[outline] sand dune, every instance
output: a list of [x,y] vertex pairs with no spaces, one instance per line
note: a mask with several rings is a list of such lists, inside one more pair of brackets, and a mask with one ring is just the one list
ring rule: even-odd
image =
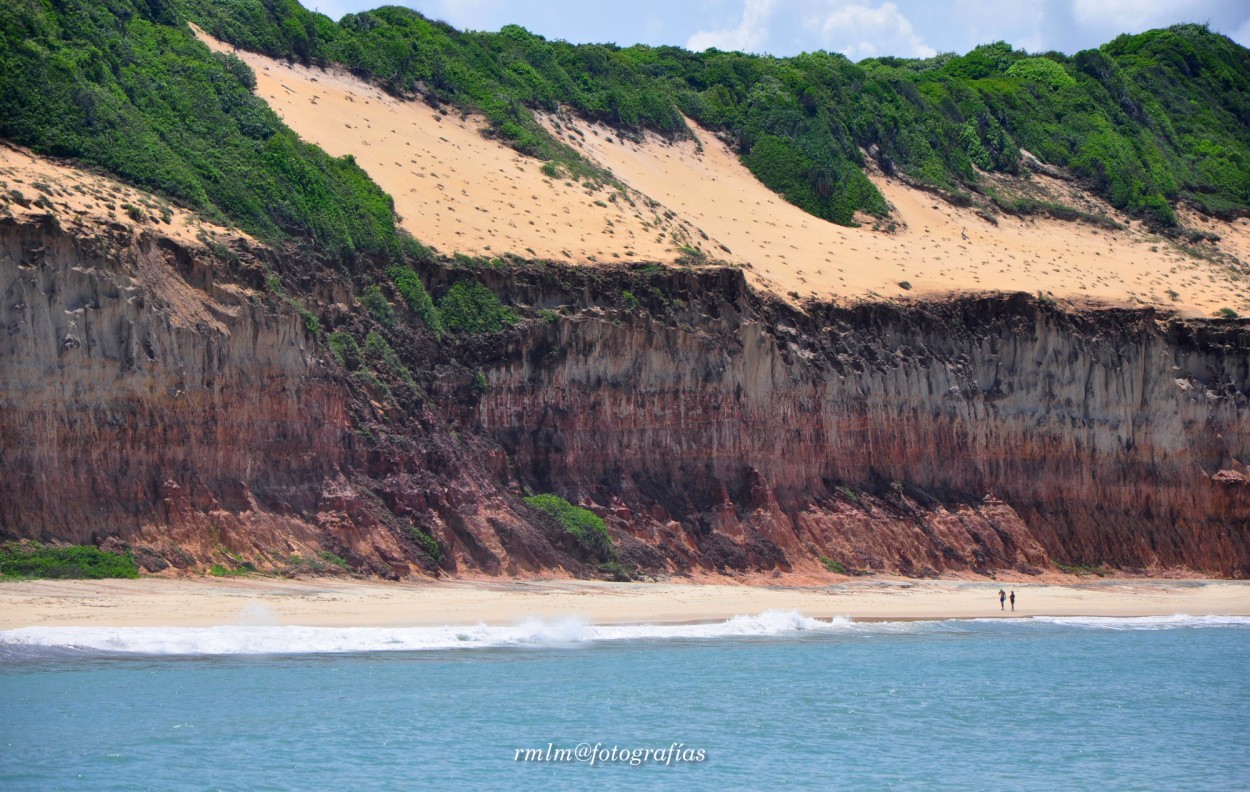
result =
[[198,245],[204,240],[219,237],[247,237],[240,231],[230,231],[207,221],[195,213],[181,208],[164,199],[91,171],[34,154],[0,140],[0,214],[6,212],[23,219],[39,215],[52,215],[62,227],[92,235],[101,228],[111,225],[138,231],[151,230],[186,243]]
[[[1223,307],[1250,310],[1250,289],[1225,256],[1189,253],[1104,206],[1097,207],[1128,226],[1119,232],[1053,219],[1000,217],[996,226],[970,209],[957,209],[922,191],[878,175],[874,179],[895,210],[896,229],[891,232],[837,226],[804,213],[759,183],[718,138],[693,126],[697,139],[671,143],[651,134],[636,142],[620,138],[611,130],[565,116],[544,118],[551,131],[612,172],[628,189],[598,188],[544,175],[540,163],[482,135],[483,120],[397,99],[339,69],[319,70],[238,51],[257,74],[258,92],[301,136],[337,156],[351,154],[393,198],[405,229],[442,252],[493,255],[508,253],[578,263],[630,260],[675,262],[684,246],[700,248],[711,258],[744,267],[755,284],[787,296],[905,298],[947,292],[994,290],[1041,292],[1072,301],[1156,305],[1204,315]],[[1201,221],[1221,236],[1224,251],[1250,263],[1250,219],[1231,224]],[[199,33],[216,50],[231,48]]]

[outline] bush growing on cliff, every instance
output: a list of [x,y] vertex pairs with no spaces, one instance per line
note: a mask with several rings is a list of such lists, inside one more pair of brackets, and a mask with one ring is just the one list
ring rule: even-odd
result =
[[138,566],[132,555],[103,551],[93,546],[48,547],[34,542],[10,542],[0,546],[0,578],[41,578],[64,579],[74,578],[93,579],[116,578],[138,578]]
[[446,330],[441,315],[417,273],[409,267],[393,267],[389,272],[397,291],[403,299],[409,310],[416,314],[429,329],[440,337]]
[[382,292],[380,287],[375,284],[365,289],[360,298],[361,304],[381,323],[387,327],[393,327],[395,319],[393,308]]
[[272,274],[265,280],[269,289],[284,302],[296,311],[303,321],[306,330],[312,335],[317,335],[320,331],[320,323],[318,317],[314,314],[299,300],[291,296],[282,288],[280,275]]
[[417,543],[421,550],[435,565],[439,565],[443,559],[444,551],[441,543],[430,534],[423,530],[411,525],[408,529],[409,536]]
[[819,559],[824,567],[829,571],[833,573],[844,575],[848,574],[846,568],[840,561],[821,555]]
[[332,354],[340,364],[349,369],[358,369],[362,363],[362,356],[361,351],[355,339],[350,333],[343,331],[338,331],[328,336],[327,341]]
[[554,518],[564,530],[576,538],[578,543],[601,562],[608,563],[618,560],[615,546],[603,520],[592,512],[572,504],[560,497],[553,494],[541,494],[523,498],[526,503]]
[[409,370],[404,366],[396,352],[384,338],[376,332],[371,331],[367,334],[363,350],[365,357],[376,364],[380,364],[388,369],[394,375],[402,379],[412,388],[417,388],[416,383]]
[[446,329],[452,332],[469,334],[498,332],[518,320],[515,312],[503,305],[495,294],[480,283],[473,281],[459,281],[439,300],[439,311]]

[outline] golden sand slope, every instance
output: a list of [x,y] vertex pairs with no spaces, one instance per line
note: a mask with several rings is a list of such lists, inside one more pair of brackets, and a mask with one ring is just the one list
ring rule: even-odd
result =
[[[328,626],[416,626],[517,623],[528,618],[578,618],[594,624],[712,621],[770,610],[797,610],[807,616],[868,619],[945,618],[1057,615],[1143,616],[1148,615],[1250,615],[1249,584],[1243,581],[1116,581],[1041,583],[1030,580],[996,581],[873,579],[806,587],[673,583],[606,583],[594,581],[456,581],[414,584],[325,579],[297,581],[262,578],[234,579],[148,579],[132,580],[16,582],[0,586],[0,630],[31,626],[202,626],[240,624]],[[1000,611],[997,594],[999,587],[1017,592],[1016,613]]]
[[[1084,224],[1054,220],[999,217],[994,225],[970,209],[956,208],[931,195],[879,175],[873,178],[904,227],[889,233],[833,225],[801,211],[756,180],[726,145],[691,122],[697,140],[668,144],[652,135],[639,145],[600,133],[565,138],[636,189],[674,209],[734,254],[728,258],[751,263],[758,279],[778,291],[817,295],[861,295],[873,292],[892,297],[904,294],[899,282],[907,281],[916,292],[983,290],[1044,290],[1058,296],[1115,303],[1136,302],[1208,311],[1224,306],[1250,307],[1250,282],[1233,280],[1225,267],[1184,253],[1105,205],[1091,207],[1127,225],[1125,231],[1111,231]],[[1250,219],[1235,224],[1207,223],[1215,231],[1244,252],[1250,236]],[[1063,193],[1064,186],[1042,175],[1033,179]]]
[[[669,143],[651,134],[636,142],[620,139],[613,131],[564,116],[544,118],[550,130],[613,173],[629,190],[596,189],[543,175],[541,164],[481,135],[482,119],[440,112],[423,103],[398,100],[340,70],[317,70],[238,50],[257,75],[259,93],[299,135],[337,156],[349,154],[393,197],[405,228],[443,253],[516,254],[582,263],[622,260],[675,261],[682,245],[698,246],[711,257],[745,267],[754,283],[781,294],[900,297],[953,291],[1022,290],[1082,301],[1153,304],[1206,314],[1223,307],[1250,310],[1250,287],[1219,258],[1189,255],[1103,205],[1093,207],[1125,223],[1127,230],[1113,231],[1049,219],[1000,218],[995,226],[969,209],[956,209],[926,193],[878,176],[876,182],[894,208],[899,227],[892,233],[833,225],[804,213],[759,183],[720,140],[692,125],[698,140]],[[1224,249],[1250,264],[1250,219],[1212,225]],[[230,48],[197,31],[215,50]]]
[[[69,235],[94,240],[108,248],[129,247],[136,254],[128,259],[132,277],[143,282],[149,294],[161,303],[170,321],[179,326],[207,326],[220,333],[229,333],[222,315],[236,313],[238,309],[211,298],[204,290],[190,287],[168,264],[168,253],[157,246],[136,244],[150,235],[172,239],[191,249],[201,249],[209,245],[228,246],[240,240],[250,245],[253,241],[240,231],[226,229],[154,195],[90,171],[31,153],[0,140],[0,218],[10,216],[23,221],[49,216]],[[214,288],[219,297],[232,293],[236,300],[246,300],[251,291],[239,284],[217,283]]]
[[198,245],[204,238],[245,235],[237,231],[228,231],[164,199],[98,174],[35,154],[0,140],[0,214],[7,212],[19,218],[51,214],[62,227],[87,231],[112,224],[137,231],[152,230],[181,242]]
[[296,133],[335,156],[351,155],[393,199],[403,226],[425,243],[445,253],[512,254],[568,261],[673,260],[675,247],[670,234],[677,226],[659,207],[648,207],[642,199],[607,188],[589,189],[569,180],[548,178],[541,170],[542,162],[522,155],[480,133],[485,126],[481,118],[441,112],[424,103],[400,101],[340,69],[315,70],[228,47],[197,30],[197,35],[215,49],[235,52],[257,75],[257,91]]

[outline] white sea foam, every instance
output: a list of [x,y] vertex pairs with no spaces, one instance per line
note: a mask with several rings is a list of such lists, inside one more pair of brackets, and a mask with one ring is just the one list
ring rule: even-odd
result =
[[392,628],[370,627],[337,628],[325,627],[237,625],[191,628],[30,627],[0,632],[0,643],[12,648],[21,646],[164,655],[308,654],[313,653],[437,650],[513,646],[565,646],[590,642],[632,640],[701,639],[741,636],[774,636],[805,631],[849,630],[854,624],[845,618],[825,621],[805,617],[797,612],[766,611],[756,616],[737,616],[724,622],[695,624],[590,625],[580,619],[541,620],[533,619],[509,626],[488,625]]
[[769,610],[755,616],[740,615],[722,622],[678,624],[591,625],[580,619],[541,620],[533,619],[509,626],[377,627],[336,628],[253,624],[192,628],[29,627],[0,632],[0,656],[22,649],[38,649],[155,655],[249,655],[442,650],[470,648],[571,646],[596,642],[792,636],[804,633],[884,635],[924,632],[963,632],[994,624],[997,629],[1040,623],[1091,629],[1128,630],[1154,630],[1199,627],[1250,627],[1250,617],[1225,616],[1097,617],[1035,617],[1031,618],[878,622],[856,622],[846,618],[823,620],[806,617],[798,612]]
[[1211,627],[1250,627],[1250,617],[1244,616],[1211,615],[1195,616],[1184,614],[1175,614],[1167,616],[1117,617],[1072,616],[1033,617],[1033,621],[1062,625],[1096,629],[1115,630],[1160,630],[1182,628]]

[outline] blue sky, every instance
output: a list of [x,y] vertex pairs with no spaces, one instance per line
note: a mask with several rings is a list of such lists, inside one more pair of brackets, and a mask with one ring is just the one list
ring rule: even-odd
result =
[[[1135,32],[1182,22],[1205,22],[1245,46],[1250,46],[1250,0],[953,0],[944,3],[919,0],[624,0],[595,3],[578,0],[542,2],[514,0],[400,0],[402,4],[463,29],[494,30],[513,22],[548,38],[580,42],[671,44],[701,50],[713,45],[721,49],[786,55],[815,50],[840,51],[855,60],[878,55],[925,56],[947,51],[964,52],[979,44],[1001,39],[1028,51],[1058,50],[1069,53],[1106,42],[1121,32]],[[387,0],[303,0],[305,5],[337,19],[344,14],[384,5]]]

